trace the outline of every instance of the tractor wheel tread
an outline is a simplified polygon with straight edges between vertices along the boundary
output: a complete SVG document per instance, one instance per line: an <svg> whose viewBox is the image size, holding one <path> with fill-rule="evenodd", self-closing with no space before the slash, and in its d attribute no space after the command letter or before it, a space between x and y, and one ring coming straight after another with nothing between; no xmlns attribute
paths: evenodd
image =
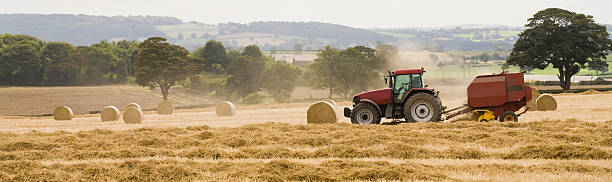
<svg viewBox="0 0 612 182"><path fill-rule="evenodd" d="M416 122L413 118L411 114L411 109L413 104L418 101L425 101L425 102L430 104L432 108L431 109L433 113L433 115L429 121L436 122L440 121L441 120L442 110L441 102L438 98L431 94L427 93L417 93L413 95L404 103L404 107L403 109L406 120L406 121L411 122Z"/></svg>
<svg viewBox="0 0 612 182"><path fill-rule="evenodd" d="M358 103L354 108L351 113L351 123L354 124L360 124L357 119L357 112L358 114L360 110L367 109L372 113L373 120L372 121L370 124L380 124L381 118L377 108L371 104L367 103Z"/></svg>

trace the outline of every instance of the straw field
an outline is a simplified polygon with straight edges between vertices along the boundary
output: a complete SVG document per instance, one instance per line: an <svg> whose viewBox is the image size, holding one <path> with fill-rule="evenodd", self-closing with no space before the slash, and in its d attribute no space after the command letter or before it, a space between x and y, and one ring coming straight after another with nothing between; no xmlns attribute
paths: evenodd
<svg viewBox="0 0 612 182"><path fill-rule="evenodd" d="M102 129L73 132L58 131L54 132L0 133L0 178L8 180L54 181L79 180L163 180L263 180L267 181L306 180L485 180L493 179L518 180L572 180L605 181L612 178L612 122L589 122L570 120L566 121L543 121L523 123L478 123L465 121L449 123L425 123L390 125L353 125L345 123L330 124L293 125L281 123L255 124L232 128L216 128L205 126L178 128L142 128L123 131L114 131Z"/></svg>

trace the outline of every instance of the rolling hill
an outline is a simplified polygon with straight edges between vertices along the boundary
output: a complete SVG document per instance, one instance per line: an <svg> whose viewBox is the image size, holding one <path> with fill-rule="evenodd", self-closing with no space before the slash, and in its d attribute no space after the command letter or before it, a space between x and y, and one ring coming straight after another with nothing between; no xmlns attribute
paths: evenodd
<svg viewBox="0 0 612 182"><path fill-rule="evenodd" d="M0 33L25 34L35 36L45 41L59 41L71 43L77 45L89 45L104 40L110 41L117 40L143 40L149 37L159 36L168 38L171 43L180 45L190 50L194 50L209 40L218 40L228 47L238 49L251 44L259 45L263 50L293 50L296 45L300 45L305 50L316 50L327 45L340 48L359 45L374 46L380 42L402 46L407 46L435 51L440 50L479 50L510 49L523 27L512 27L497 25L493 26L481 25L452 26L437 28L364 29L335 24L316 22L252 22L247 24L233 23L209 24L194 21L186 22L174 17L144 16L102 16L59 14L0 14ZM612 25L607 25L608 29L612 29Z"/></svg>

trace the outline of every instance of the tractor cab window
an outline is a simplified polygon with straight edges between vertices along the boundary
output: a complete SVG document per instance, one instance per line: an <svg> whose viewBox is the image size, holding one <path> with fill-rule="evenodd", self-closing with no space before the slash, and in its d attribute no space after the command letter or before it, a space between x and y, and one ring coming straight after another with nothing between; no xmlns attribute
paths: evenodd
<svg viewBox="0 0 612 182"><path fill-rule="evenodd" d="M419 74L412 74L412 88L421 88L423 87L421 75Z"/></svg>
<svg viewBox="0 0 612 182"><path fill-rule="evenodd" d="M395 102L398 103L402 102L403 96L410 90L411 86L411 75L399 75L395 77L395 81L393 89Z"/></svg>

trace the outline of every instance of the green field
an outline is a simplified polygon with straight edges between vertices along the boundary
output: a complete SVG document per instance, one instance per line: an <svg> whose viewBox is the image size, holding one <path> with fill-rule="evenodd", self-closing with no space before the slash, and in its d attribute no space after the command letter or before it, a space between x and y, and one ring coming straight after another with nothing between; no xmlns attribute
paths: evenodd
<svg viewBox="0 0 612 182"><path fill-rule="evenodd" d="M182 33L185 37L189 37L192 33L194 33L199 36L201 36L206 33L207 33L211 36L217 35L218 33L218 26L207 26L189 23L182 23L184 24L174 25L166 25L154 26L158 29L163 32L168 36L170 37L177 38L178 33Z"/></svg>
<svg viewBox="0 0 612 182"><path fill-rule="evenodd" d="M379 31L376 33L393 36L397 38L404 39L413 39L417 37L415 34L410 34L396 33L384 31ZM517 36L520 32L521 31L500 30L499 32L499 36L503 37L502 38L494 39L488 39L491 40L499 40L503 41L506 37L510 37ZM452 34L452 36L457 37L472 39L474 38L475 34L476 33L462 33L464 34L458 33L454 33L456 34ZM481 33L486 37L488 37L494 35L496 31L491 30L491 31ZM481 40L473 40L472 41L478 42ZM477 32L480 33L482 32Z"/></svg>
<svg viewBox="0 0 612 182"><path fill-rule="evenodd" d="M380 31L378 32L376 33L378 33L386 35L390 35L391 36L402 39L411 39L416 38L416 35L414 34L404 34L388 32Z"/></svg>
<svg viewBox="0 0 612 182"><path fill-rule="evenodd" d="M497 64L489 64L485 65L481 64L469 66L464 69L457 65L447 65L442 68L438 67L431 67L427 68L428 72L426 77L435 78L465 78L472 78L478 75L486 74L497 73L501 72L501 65ZM527 74L534 75L558 75L558 70L550 66L543 70L535 69ZM608 68L608 72L598 74L602 77L612 77L612 57L609 57ZM576 75L583 76L596 76L596 71L587 69L583 69ZM512 72L520 72L520 69L517 67L511 67L509 71Z"/></svg>

